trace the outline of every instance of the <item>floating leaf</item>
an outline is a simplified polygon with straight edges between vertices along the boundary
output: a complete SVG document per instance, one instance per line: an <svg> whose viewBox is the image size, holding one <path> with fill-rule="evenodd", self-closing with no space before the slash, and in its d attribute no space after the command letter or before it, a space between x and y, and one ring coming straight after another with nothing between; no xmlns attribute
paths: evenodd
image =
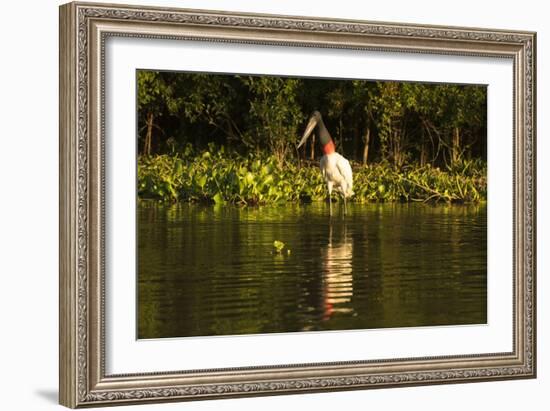
<svg viewBox="0 0 550 411"><path fill-rule="evenodd" d="M283 249L285 247L285 243L281 242L283 241L275 240L273 244L274 248L280 253Z"/></svg>
<svg viewBox="0 0 550 411"><path fill-rule="evenodd" d="M222 194L218 192L213 197L213 201L214 199L215 204L224 204L225 202L225 201Z"/></svg>

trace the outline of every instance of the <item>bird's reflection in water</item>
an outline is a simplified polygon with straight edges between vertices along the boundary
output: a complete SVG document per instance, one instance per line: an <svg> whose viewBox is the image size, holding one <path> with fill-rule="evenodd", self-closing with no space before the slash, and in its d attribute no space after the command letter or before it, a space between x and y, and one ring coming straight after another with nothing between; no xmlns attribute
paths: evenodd
<svg viewBox="0 0 550 411"><path fill-rule="evenodd" d="M347 304L351 301L353 294L353 269L352 265L353 249L353 243L347 229L347 225L345 221L340 224L334 223L330 221L329 228L328 244L321 249L322 272L323 278L323 320L327 322L335 313L352 313L353 309Z"/></svg>

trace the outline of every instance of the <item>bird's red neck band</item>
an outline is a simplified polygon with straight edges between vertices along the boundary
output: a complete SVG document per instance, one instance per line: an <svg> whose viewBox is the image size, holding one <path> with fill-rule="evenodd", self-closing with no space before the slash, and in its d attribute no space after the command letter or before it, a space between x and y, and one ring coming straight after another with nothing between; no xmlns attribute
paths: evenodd
<svg viewBox="0 0 550 411"><path fill-rule="evenodd" d="M335 152L335 147L334 143L331 138L331 140L328 143L323 145L322 149L323 149L324 154L331 154Z"/></svg>

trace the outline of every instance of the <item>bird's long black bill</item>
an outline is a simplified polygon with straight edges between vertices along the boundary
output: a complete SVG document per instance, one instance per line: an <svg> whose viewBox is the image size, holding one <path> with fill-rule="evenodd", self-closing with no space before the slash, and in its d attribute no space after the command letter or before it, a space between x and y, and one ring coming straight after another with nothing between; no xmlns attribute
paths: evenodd
<svg viewBox="0 0 550 411"><path fill-rule="evenodd" d="M300 148L306 141L311 134L313 130L317 124L317 120L315 118L311 118L309 121L305 131L302 138L296 148Z"/></svg>

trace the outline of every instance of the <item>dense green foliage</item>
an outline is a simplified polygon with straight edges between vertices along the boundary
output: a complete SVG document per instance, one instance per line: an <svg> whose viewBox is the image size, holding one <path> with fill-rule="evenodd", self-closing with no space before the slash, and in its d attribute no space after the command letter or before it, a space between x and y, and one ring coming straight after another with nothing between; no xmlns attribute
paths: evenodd
<svg viewBox="0 0 550 411"><path fill-rule="evenodd" d="M317 164L310 162L287 162L284 167L279 167L277 157L264 154L243 156L211 145L210 150L196 152L188 145L180 155L140 156L138 163L138 189L140 198L149 198L167 201L208 202L219 204L231 203L241 205L273 204L279 202L299 202L318 201L326 198L327 192ZM368 166L353 161L355 194L351 200L357 202L428 201L463 202L479 202L486 198L486 172L484 164L480 161L468 160L444 170L428 165L407 166L398 171L387 162Z"/></svg>
<svg viewBox="0 0 550 411"><path fill-rule="evenodd" d="M310 115L315 109L321 112L339 152L349 159L368 163L385 161L397 167L412 163L445 167L466 159L486 159L486 86L301 78L138 71L138 144L140 155L173 154L190 143L197 149L206 149L209 143L232 148L242 154L265 151L275 156L279 166L292 157L314 158L321 152L312 139L299 154L294 148Z"/></svg>
<svg viewBox="0 0 550 411"><path fill-rule="evenodd" d="M167 201L188 201L245 204L267 204L283 201L317 201L327 196L318 165L321 150L314 136L298 151L296 146L311 112L319 109L339 152L351 161L354 174L354 201L422 201L477 202L486 198L486 86L279 77L162 72L140 70L137 77L138 101L139 196L143 198L154 198Z"/></svg>

